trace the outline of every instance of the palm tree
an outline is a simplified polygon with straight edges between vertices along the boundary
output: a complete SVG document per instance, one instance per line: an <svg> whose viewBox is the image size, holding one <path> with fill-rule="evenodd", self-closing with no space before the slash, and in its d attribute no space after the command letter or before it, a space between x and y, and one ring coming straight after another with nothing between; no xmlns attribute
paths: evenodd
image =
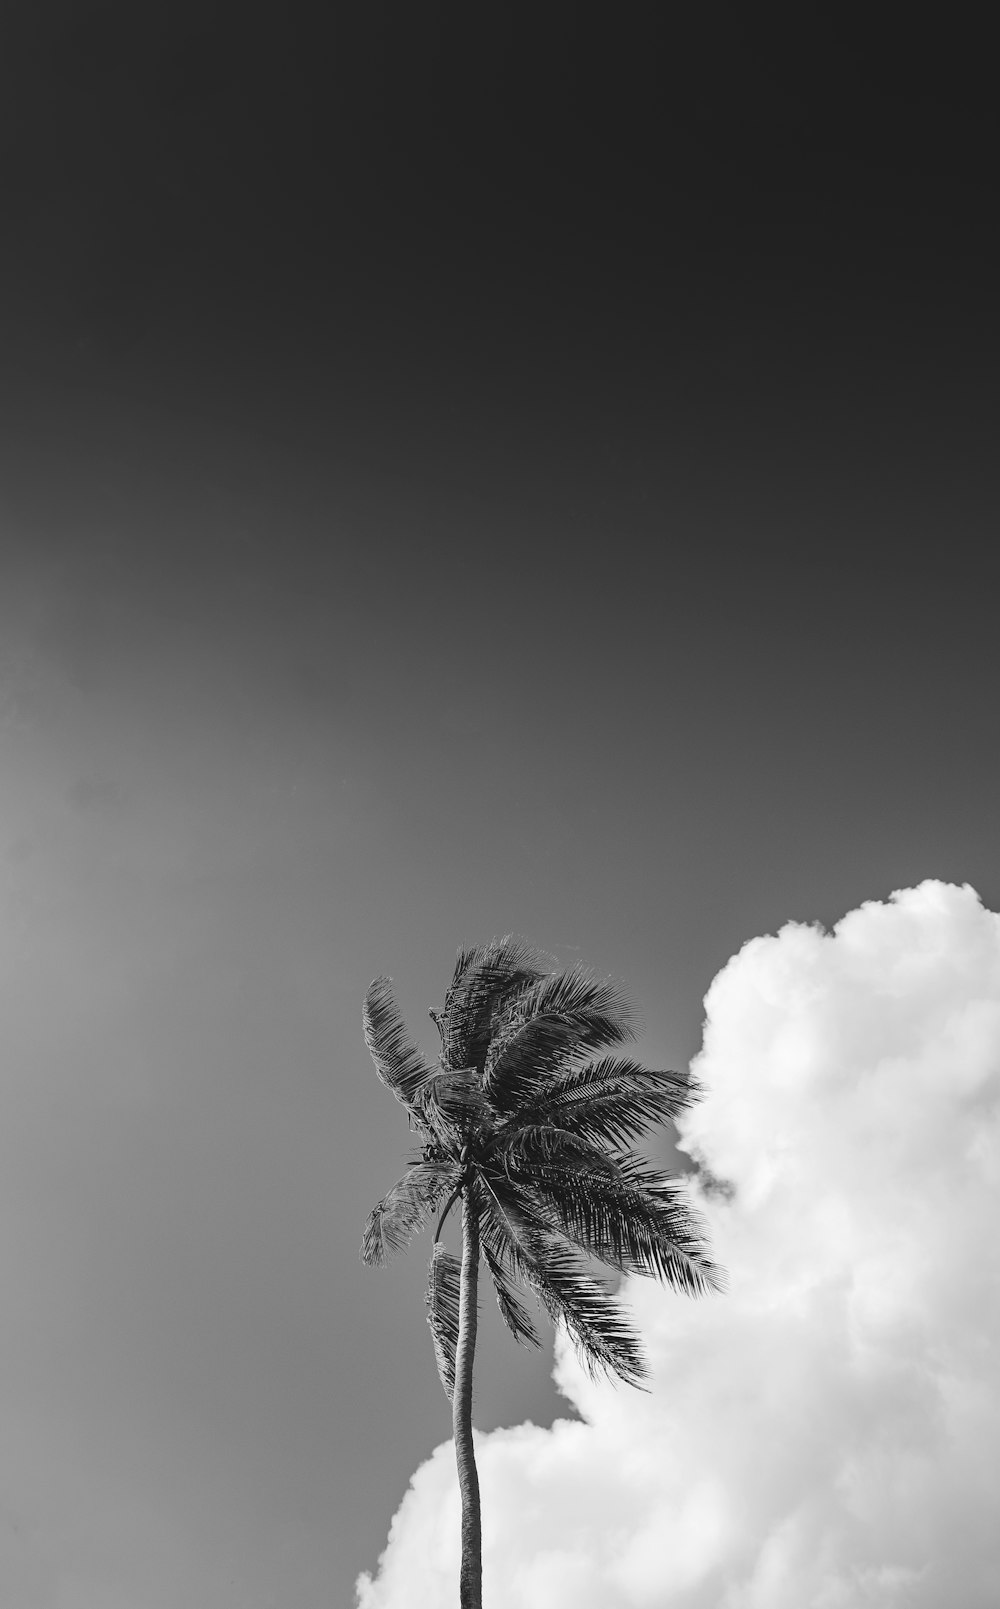
<svg viewBox="0 0 1000 1609"><path fill-rule="evenodd" d="M577 966L560 972L518 940L507 938L460 951L442 1012L430 1011L442 1042L436 1064L426 1060L409 1041L388 978L373 981L363 1006L365 1039L379 1077L403 1104L423 1145L399 1180L373 1210L365 1226L361 1259L373 1267L404 1248L432 1213L441 1208L430 1261L427 1300L438 1371L450 1401L462 1506L461 1609L481 1609L481 1523L471 1415L479 1262L485 1259L502 1317L518 1342L541 1344L524 1293L537 1298L553 1320L563 1322L586 1367L640 1386L646 1372L640 1341L624 1310L590 1271L589 1259L597 1259L620 1273L645 1273L691 1296L719 1286L719 1273L707 1255L700 1222L685 1200L684 1186L624 1147L655 1124L677 1116L697 1095L688 1075L648 1070L619 1051L634 1034L632 1014L622 991ZM462 1200L462 1254L459 1260L439 1240L447 1213Z"/></svg>

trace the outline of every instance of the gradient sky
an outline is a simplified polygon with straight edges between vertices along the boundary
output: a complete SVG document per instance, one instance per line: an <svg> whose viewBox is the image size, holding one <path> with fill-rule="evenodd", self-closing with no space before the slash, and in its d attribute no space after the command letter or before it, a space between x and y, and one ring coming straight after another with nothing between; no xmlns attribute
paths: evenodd
<svg viewBox="0 0 1000 1609"><path fill-rule="evenodd" d="M640 9L609 38L585 8L371 8L250 12L200 5L37 4L5 14L0 52L0 797L2 1053L0 1586L24 1609L346 1606L359 1569L372 1569L411 1472L450 1428L424 1321L422 1250L380 1276L356 1258L364 1215L401 1169L408 1139L399 1109L377 1083L361 1041L361 998L372 975L390 972L412 1025L428 1045L457 944L509 931L627 980L642 1008L649 1061L682 1064L699 1049L704 991L738 946L792 918L833 922L852 906L929 877L969 883L997 910L997 333L990 149L996 107L977 85L974 41L854 39L840 18L780 32L735 6L672 29ZM485 1323L476 1421L485 1428L561 1411L546 1359L520 1353Z"/></svg>

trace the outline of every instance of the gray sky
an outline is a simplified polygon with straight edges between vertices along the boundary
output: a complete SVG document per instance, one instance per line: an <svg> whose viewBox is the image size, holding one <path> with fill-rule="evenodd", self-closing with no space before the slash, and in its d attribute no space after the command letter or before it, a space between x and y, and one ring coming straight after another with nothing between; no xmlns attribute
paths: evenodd
<svg viewBox="0 0 1000 1609"><path fill-rule="evenodd" d="M231 71L221 10L135 34L111 6L93 23L23 24L21 94L61 114L13 164L0 391L0 782L3 1279L0 1585L24 1609L347 1605L358 1570L372 1568L411 1472L449 1428L424 1320L422 1251L378 1276L356 1258L364 1215L401 1170L409 1136L363 1051L360 1002L372 975L390 972L414 1030L428 1042L457 945L508 931L627 980L643 1010L647 1059L676 1066L699 1049L703 993L734 949L792 917L824 920L928 876L969 883L996 909L995 556L996 486L983 263L960 233L969 198L893 146L892 218L850 184L867 166L852 148L807 185L762 112L763 178L712 142L693 103L673 112L701 154L680 177L649 152L660 113L648 96L616 142L584 93L599 58L582 57L559 90L573 102L572 139L542 115L553 80L518 82L521 140L497 134L504 79L489 77L465 155L405 75L409 41L388 31L343 114L321 94L308 40L239 40ZM560 1411L546 1359L521 1353L485 1324L476 1413L483 1428ZM650 217L642 200L651 172L673 204ZM358 45L348 39L335 60L343 89ZM739 39L722 65L742 83Z"/></svg>
<svg viewBox="0 0 1000 1609"><path fill-rule="evenodd" d="M374 973L391 971L416 1033L433 1039L425 1008L441 999L457 942L512 929L627 979L644 1009L648 1058L675 1065L698 1048L702 992L742 941L791 917L825 918L932 871L992 890L989 709L978 642L958 643L959 596L898 586L893 614L881 618L859 581L808 567L750 577L692 564L676 583L668 544L579 542L565 516L538 559L505 577L531 509L484 514L498 569L461 567L464 518L444 499L453 553L408 551L401 499L346 494L335 473L314 468L305 492L330 537L300 542L274 484L245 493L224 457L213 470L233 506L198 512L208 476L180 461L169 481L140 432L124 424L75 459L57 442L58 494L39 477L4 518L3 639L5 1412L4 1501L13 1558L44 1606L62 1573L117 1602L344 1603L357 1570L372 1565L410 1471L449 1428L423 1317L421 1251L381 1276L361 1270L356 1253L364 1214L400 1170L409 1140L399 1110L376 1081L360 1037L361 996ZM545 1360L525 1356L488 1329L478 1377L483 1427L555 1411ZM827 579L845 597L843 612L806 622L809 593Z"/></svg>

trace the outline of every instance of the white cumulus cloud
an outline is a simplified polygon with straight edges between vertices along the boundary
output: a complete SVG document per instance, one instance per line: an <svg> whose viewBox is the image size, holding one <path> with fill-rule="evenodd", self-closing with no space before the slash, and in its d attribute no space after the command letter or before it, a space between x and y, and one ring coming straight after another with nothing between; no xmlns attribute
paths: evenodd
<svg viewBox="0 0 1000 1609"><path fill-rule="evenodd" d="M692 1303L639 1278L625 1286L654 1367L651 1395L587 1379L566 1347L557 1348L556 1380L583 1419L494 1431L478 1439L484 1522L484 1600L489 1609L941 1609L997 1609L1000 1592L1000 921L970 889L929 882L849 913L831 932L798 923L747 944L716 977L707 995L704 1044L694 1066L708 1093L684 1126L683 1143L703 1169L732 1188L701 1195L716 1254L730 1272L727 1295ZM358 1581L359 1609L452 1609L457 1589L459 1510L452 1446L446 1443L416 1473L396 1517L376 1576Z"/></svg>

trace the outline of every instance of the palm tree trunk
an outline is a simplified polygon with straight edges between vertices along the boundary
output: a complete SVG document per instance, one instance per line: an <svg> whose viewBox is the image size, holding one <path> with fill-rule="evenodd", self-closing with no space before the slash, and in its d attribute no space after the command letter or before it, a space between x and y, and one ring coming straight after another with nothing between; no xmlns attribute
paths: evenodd
<svg viewBox="0 0 1000 1609"><path fill-rule="evenodd" d="M459 1309L459 1330L456 1349L455 1384L453 1395L453 1431L462 1503L462 1551L460 1581L460 1609L482 1609L482 1558L480 1498L472 1435L472 1378L477 1329L477 1291L480 1248L477 1210L468 1184L463 1194L463 1241Z"/></svg>

